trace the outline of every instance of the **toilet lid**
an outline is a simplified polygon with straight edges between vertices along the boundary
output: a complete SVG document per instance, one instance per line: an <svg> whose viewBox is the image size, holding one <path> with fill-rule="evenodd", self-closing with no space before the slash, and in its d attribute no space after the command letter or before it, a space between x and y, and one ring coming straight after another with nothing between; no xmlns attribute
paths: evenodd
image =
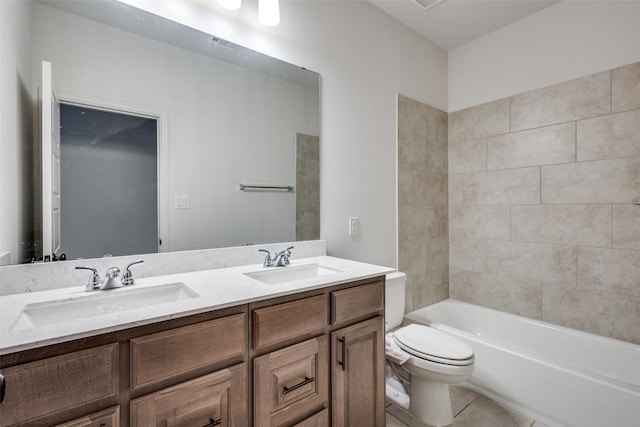
<svg viewBox="0 0 640 427"><path fill-rule="evenodd" d="M474 353L472 347L460 340L442 331L423 325L411 324L394 332L395 340L402 349L411 354L418 357L440 363L455 365L467 365L473 362Z"/></svg>

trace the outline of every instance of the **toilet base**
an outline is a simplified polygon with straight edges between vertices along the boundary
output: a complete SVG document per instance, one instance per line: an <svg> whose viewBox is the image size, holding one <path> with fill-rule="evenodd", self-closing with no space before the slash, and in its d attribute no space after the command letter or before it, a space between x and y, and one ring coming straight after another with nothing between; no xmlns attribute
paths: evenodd
<svg viewBox="0 0 640 427"><path fill-rule="evenodd" d="M422 380L412 377L411 384L411 395L409 412L423 423L433 427L441 427L448 426L453 424L453 417L450 394L448 384L438 383Z"/></svg>

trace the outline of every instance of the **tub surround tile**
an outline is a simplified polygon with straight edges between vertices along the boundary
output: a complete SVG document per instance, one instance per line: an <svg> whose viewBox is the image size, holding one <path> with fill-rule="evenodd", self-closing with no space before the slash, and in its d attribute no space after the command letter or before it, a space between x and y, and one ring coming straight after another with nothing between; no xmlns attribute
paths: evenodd
<svg viewBox="0 0 640 427"><path fill-rule="evenodd" d="M427 270L426 266L427 252L427 244L426 240L418 241L413 240L411 241L403 241L399 242L399 252L398 256L399 260L399 270L407 274L418 274L425 273Z"/></svg>
<svg viewBox="0 0 640 427"><path fill-rule="evenodd" d="M548 283L576 283L576 248L572 246L555 245L534 243L489 240L487 245L488 257L487 272L496 275L524 279L529 279L541 281Z"/></svg>
<svg viewBox="0 0 640 427"><path fill-rule="evenodd" d="M449 238L444 238L426 239L427 246L425 263L427 267L427 271L432 271L446 269L449 264L448 260L449 254Z"/></svg>
<svg viewBox="0 0 640 427"><path fill-rule="evenodd" d="M518 169L472 173L464 175L464 200L464 204L489 205L526 204L540 204L540 168L522 168Z"/></svg>
<svg viewBox="0 0 640 427"><path fill-rule="evenodd" d="M612 108L613 112L623 111L640 108L640 62L617 68L612 70Z"/></svg>
<svg viewBox="0 0 640 427"><path fill-rule="evenodd" d="M610 113L611 109L611 71L607 71L599 73L511 97L511 131L522 130L588 118Z"/></svg>
<svg viewBox="0 0 640 427"><path fill-rule="evenodd" d="M640 157L629 157L624 159L604 160L552 166L542 166L541 171L541 195L543 204L582 204L605 203L629 203L640 196Z"/></svg>
<svg viewBox="0 0 640 427"><path fill-rule="evenodd" d="M453 112L449 116L449 142L466 140L501 134L509 132L509 106L510 102L508 98Z"/></svg>
<svg viewBox="0 0 640 427"><path fill-rule="evenodd" d="M449 244L449 260L450 268L457 268L470 271L483 272L487 272L488 256L488 241L483 239L464 238L466 239L450 239Z"/></svg>
<svg viewBox="0 0 640 427"><path fill-rule="evenodd" d="M583 161L609 159L636 156L640 156L640 110L635 110L579 121L577 125L577 161Z"/></svg>
<svg viewBox="0 0 640 427"><path fill-rule="evenodd" d="M427 227L427 211L430 207L419 205L398 205L398 235L399 241L407 241L422 240L428 238Z"/></svg>
<svg viewBox="0 0 640 427"><path fill-rule="evenodd" d="M437 270L429 271L417 277L416 285L411 287L412 304L415 309L421 308L449 298L449 283L448 268L444 268Z"/></svg>
<svg viewBox="0 0 640 427"><path fill-rule="evenodd" d="M427 121L426 117L427 113L427 106L419 102L401 95L398 95L398 129L404 132L420 136L427 137Z"/></svg>
<svg viewBox="0 0 640 427"><path fill-rule="evenodd" d="M611 292L594 291L569 287L558 287L550 286L543 289L543 320L555 324L634 343L640 345L640 298L618 295Z"/></svg>
<svg viewBox="0 0 640 427"><path fill-rule="evenodd" d="M448 144L449 173L460 173L471 172L486 171L486 138L456 142L452 142Z"/></svg>
<svg viewBox="0 0 640 427"><path fill-rule="evenodd" d="M591 248L577 248L577 280L579 288L595 289L604 292L609 291L621 295L630 295L640 298L640 251L634 250Z"/></svg>
<svg viewBox="0 0 640 427"><path fill-rule="evenodd" d="M627 204L623 205L613 205L613 247L624 249L633 249L640 250L640 206L636 205Z"/></svg>
<svg viewBox="0 0 640 427"><path fill-rule="evenodd" d="M427 139L426 144L426 155L424 165L425 163L426 170L440 172L446 174L448 173L448 144L437 140Z"/></svg>
<svg viewBox="0 0 640 427"><path fill-rule="evenodd" d="M459 300L510 313L537 319L542 319L542 297L543 283L538 281L499 276L491 274L481 273L456 269L452 269L450 275L450 297Z"/></svg>
<svg viewBox="0 0 640 427"><path fill-rule="evenodd" d="M464 201L464 174L450 174L448 177L448 192L449 206L455 206L462 205Z"/></svg>
<svg viewBox="0 0 640 427"><path fill-rule="evenodd" d="M575 162L575 123L566 123L558 125L523 131L487 138L487 170L529 167L534 166Z"/></svg>
<svg viewBox="0 0 640 427"><path fill-rule="evenodd" d="M611 205L531 205L527 206L511 206L511 240L518 241L563 244L569 245L611 247Z"/></svg>
<svg viewBox="0 0 640 427"><path fill-rule="evenodd" d="M405 132L398 132L398 164L402 165L403 169L410 170L415 170L422 171L426 170L427 148L427 141L426 137Z"/></svg>
<svg viewBox="0 0 640 427"><path fill-rule="evenodd" d="M450 206L450 235L451 239L462 240L467 238L480 239L509 240L510 236L510 217L509 206L495 205L486 205L480 206L470 205Z"/></svg>

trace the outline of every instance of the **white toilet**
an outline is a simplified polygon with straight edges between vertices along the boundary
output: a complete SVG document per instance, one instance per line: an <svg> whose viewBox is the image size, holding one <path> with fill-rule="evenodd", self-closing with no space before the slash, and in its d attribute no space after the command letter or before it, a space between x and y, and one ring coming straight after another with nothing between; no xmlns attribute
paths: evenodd
<svg viewBox="0 0 640 427"><path fill-rule="evenodd" d="M464 381L472 374L474 367L474 356L473 349L465 343L444 332L425 325L412 324L393 330L401 325L404 317L406 274L399 272L386 275L385 306L386 330L387 334L385 340L387 360L391 365L391 370L405 377L410 377L410 394L409 412L425 424L435 427L447 426L453 424L453 417L448 384L455 384ZM388 377L387 384L387 395L390 401L399 402L398 380Z"/></svg>

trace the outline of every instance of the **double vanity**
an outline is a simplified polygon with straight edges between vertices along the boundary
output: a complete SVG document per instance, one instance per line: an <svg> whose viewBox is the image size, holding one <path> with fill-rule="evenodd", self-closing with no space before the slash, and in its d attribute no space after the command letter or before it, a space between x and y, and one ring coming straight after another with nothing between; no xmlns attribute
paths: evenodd
<svg viewBox="0 0 640 427"><path fill-rule="evenodd" d="M135 285L106 291L85 292L84 286L0 297L0 370L6 385L5 399L0 405L1 426L40 425L81 426L286 426L384 425L384 281L388 268L325 256L293 260L289 266L266 268L257 264L137 279Z"/></svg>

